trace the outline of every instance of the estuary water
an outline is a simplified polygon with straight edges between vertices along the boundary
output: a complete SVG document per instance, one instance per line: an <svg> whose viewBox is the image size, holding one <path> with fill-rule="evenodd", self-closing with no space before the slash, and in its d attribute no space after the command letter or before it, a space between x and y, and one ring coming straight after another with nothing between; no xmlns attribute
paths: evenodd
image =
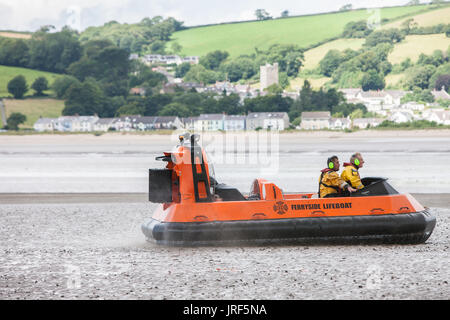
<svg viewBox="0 0 450 320"><path fill-rule="evenodd" d="M360 173L362 177L377 176L389 178L390 183L400 192L419 193L450 193L450 132L429 133L411 132L407 134L377 132L364 135L358 132L357 134L327 133L281 134L272 139L268 149L253 148L247 144L243 147L215 139L217 143L208 142L206 148L214 165L216 180L236 187L243 192L249 191L253 178L263 178L274 182L285 192L316 192L320 172L326 165L326 159L332 155L337 155L342 163L347 161L353 152L361 152L366 162ZM0 136L0 193L146 193L148 188L148 168L164 168L164 163L154 160L165 151L170 151L175 144L172 136L156 135L127 135L111 134L98 137L87 135L62 136L56 135L30 136ZM245 134L240 134L237 140L245 138ZM218 150L217 145L226 146Z"/></svg>

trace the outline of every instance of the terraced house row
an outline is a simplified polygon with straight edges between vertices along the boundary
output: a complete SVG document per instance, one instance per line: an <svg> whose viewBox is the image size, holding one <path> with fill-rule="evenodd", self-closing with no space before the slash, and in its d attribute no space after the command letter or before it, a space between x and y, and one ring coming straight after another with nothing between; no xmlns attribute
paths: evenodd
<svg viewBox="0 0 450 320"><path fill-rule="evenodd" d="M126 116L118 118L100 118L97 116L64 116L57 118L39 118L34 125L34 130L40 132L50 131L67 132L98 132L117 131L121 132L142 131L184 129L194 131L235 131L265 129L274 130L286 130L289 126L289 118L287 113L283 112L276 112L272 113L250 113L246 115L204 114L197 117L185 118L181 118L174 116Z"/></svg>

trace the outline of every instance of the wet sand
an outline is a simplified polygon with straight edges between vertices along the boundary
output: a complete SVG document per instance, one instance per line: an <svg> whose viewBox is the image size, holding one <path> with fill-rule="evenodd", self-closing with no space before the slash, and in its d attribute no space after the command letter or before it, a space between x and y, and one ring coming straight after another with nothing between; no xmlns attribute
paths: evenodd
<svg viewBox="0 0 450 320"><path fill-rule="evenodd" d="M18 204L0 204L0 299L448 299L450 292L449 280L450 270L450 208L430 208L437 219L437 226L427 243L419 245L335 245L307 246L301 245L261 246L189 247L165 247L146 242L139 225L150 217L156 205L145 202L89 203L25 204L25 198Z"/></svg>
<svg viewBox="0 0 450 320"><path fill-rule="evenodd" d="M360 131L348 134L340 132L311 132L284 134L280 140L280 163L284 164L274 182L290 191L315 190L319 163L328 153L338 153L346 158L356 149L367 154L368 165L362 175L387 175L406 192L410 192L437 217L437 226L428 241L421 245L334 245L306 246L302 245L201 247L170 248L147 243L139 227L152 215L155 205L147 202L147 168L161 166L153 158L171 146L170 136L119 134L109 134L98 137L91 135L64 135L0 136L0 245L0 299L447 299L450 295L450 192L448 173L450 130L425 130L421 131ZM221 181L237 187L245 192L254 177L260 176L256 169L226 164L216 165L216 172ZM405 162L414 171L405 176Z"/></svg>

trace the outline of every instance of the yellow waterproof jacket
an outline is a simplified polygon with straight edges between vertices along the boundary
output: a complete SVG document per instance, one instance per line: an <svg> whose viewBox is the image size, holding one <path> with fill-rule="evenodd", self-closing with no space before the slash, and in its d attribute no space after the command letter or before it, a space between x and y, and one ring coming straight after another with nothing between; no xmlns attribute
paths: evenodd
<svg viewBox="0 0 450 320"><path fill-rule="evenodd" d="M319 188L320 198L322 198L328 195L329 194L341 192L347 185L347 184L339 175L336 171L334 171L327 169L323 169L319 181Z"/></svg>
<svg viewBox="0 0 450 320"><path fill-rule="evenodd" d="M344 163L344 169L341 175L341 178L354 188L357 189L361 189L365 186L361 183L361 179L357 168L355 168L352 164L348 163Z"/></svg>

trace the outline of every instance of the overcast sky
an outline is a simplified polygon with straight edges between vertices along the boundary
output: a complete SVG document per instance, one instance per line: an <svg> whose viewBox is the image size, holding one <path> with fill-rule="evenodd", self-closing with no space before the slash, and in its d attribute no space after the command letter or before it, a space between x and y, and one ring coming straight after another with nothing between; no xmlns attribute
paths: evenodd
<svg viewBox="0 0 450 320"><path fill-rule="evenodd" d="M50 24L60 28L66 24L82 30L89 26L97 26L112 20L120 22L135 23L146 17L151 17L159 15L166 17L172 17L184 22L185 26L190 26L244 20L255 19L254 13L256 9L262 8L274 17L278 17L283 10L288 10L290 15L298 15L332 11L336 11L345 4L352 3L354 8L392 6L405 4L409 0L318 0L314 1L304 0L207 0L0 0L0 30L36 31L40 26Z"/></svg>

